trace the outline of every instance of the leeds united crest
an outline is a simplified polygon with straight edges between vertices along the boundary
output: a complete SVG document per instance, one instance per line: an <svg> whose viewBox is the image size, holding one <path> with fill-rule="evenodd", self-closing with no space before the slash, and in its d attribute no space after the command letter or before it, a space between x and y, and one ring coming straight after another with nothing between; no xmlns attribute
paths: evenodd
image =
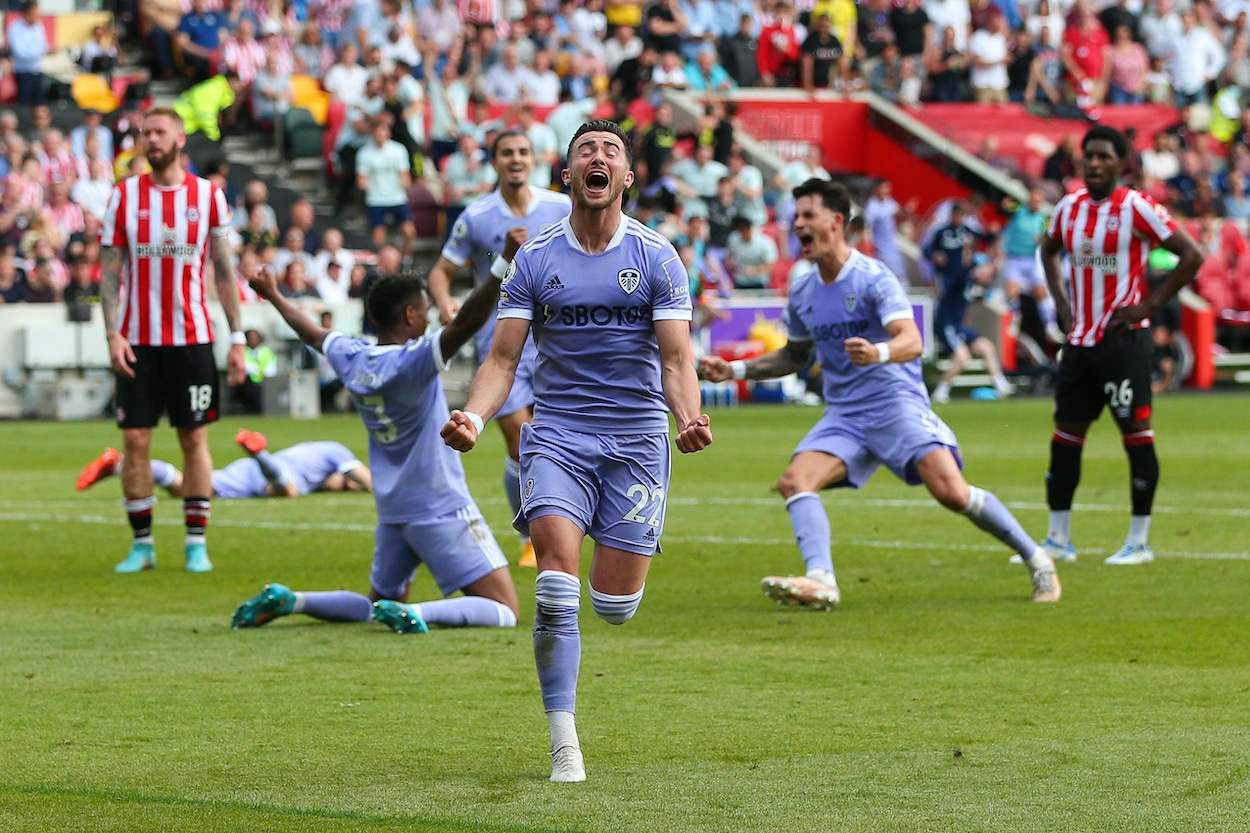
<svg viewBox="0 0 1250 833"><path fill-rule="evenodd" d="M618 271L618 280L619 284L624 291L629 294L636 290L641 281L641 273L637 270L632 268L629 268Z"/></svg>

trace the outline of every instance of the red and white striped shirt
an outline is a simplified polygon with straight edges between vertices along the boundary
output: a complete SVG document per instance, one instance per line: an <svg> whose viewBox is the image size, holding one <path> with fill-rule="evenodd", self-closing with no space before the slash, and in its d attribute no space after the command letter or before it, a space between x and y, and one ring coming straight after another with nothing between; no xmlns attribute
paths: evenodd
<svg viewBox="0 0 1250 833"><path fill-rule="evenodd" d="M259 69L264 66L266 55L265 47L255 39L243 40L234 36L226 41L221 48L221 61L228 68L234 71L245 85L251 85Z"/></svg>
<svg viewBox="0 0 1250 833"><path fill-rule="evenodd" d="M207 304L205 268L209 246L209 237L226 238L231 226L230 210L222 189L207 180L187 173L181 186L163 187L153 183L149 174L130 177L115 186L101 229L101 245L126 248L128 269L124 285L124 310L120 331L132 345L177 346L212 343L213 335Z"/></svg>
<svg viewBox="0 0 1250 833"><path fill-rule="evenodd" d="M1119 187L1106 199L1095 202L1084 188L1064 197L1055 208L1047 234L1069 254L1066 268L1073 315L1073 328L1068 337L1069 344L1092 347L1103 339L1107 323L1115 310L1139 303L1147 293L1146 269L1151 250L1177 231L1177 225L1165 207L1157 204L1148 196L1126 187ZM1149 326L1146 320L1135 326Z"/></svg>
<svg viewBox="0 0 1250 833"><path fill-rule="evenodd" d="M335 32L340 32L353 6L353 0L313 0L309 7L309 17L315 19L319 27L324 31Z"/></svg>
<svg viewBox="0 0 1250 833"><path fill-rule="evenodd" d="M85 231L83 211L80 206L67 200L58 207L50 203L46 205L43 210L48 221L54 228L58 228L67 235Z"/></svg>

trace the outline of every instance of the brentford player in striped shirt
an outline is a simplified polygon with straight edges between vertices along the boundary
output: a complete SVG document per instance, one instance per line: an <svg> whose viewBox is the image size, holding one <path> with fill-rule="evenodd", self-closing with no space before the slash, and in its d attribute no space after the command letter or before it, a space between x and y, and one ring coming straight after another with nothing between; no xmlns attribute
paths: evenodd
<svg viewBox="0 0 1250 833"><path fill-rule="evenodd" d="M1204 256L1192 239L1174 222L1167 210L1146 196L1118 183L1129 149L1126 137L1116 129L1100 125L1089 129L1082 141L1085 187L1060 200L1041 246L1042 261L1061 327L1068 333L1058 371L1047 495L1050 512L1048 537L1043 545L1055 560L1074 561L1077 555L1071 539L1071 507L1080 476L1082 450L1089 427L1107 406L1120 428L1130 467L1132 516L1125 545L1105 563L1121 565L1146 563L1154 559L1148 537L1153 498L1160 475L1150 418L1152 413L1150 315L1193 280ZM1177 265L1152 292L1145 277L1148 257L1154 247L1162 247L1180 257Z"/></svg>
<svg viewBox="0 0 1250 833"><path fill-rule="evenodd" d="M124 436L124 461L121 471L124 502L134 534L133 548L115 570L126 573L154 568L156 559L152 535L153 484L149 449L152 429L165 411L178 433L184 457L185 566L194 573L211 570L204 535L209 516L212 462L207 442L207 425L218 418L218 375L213 353L213 332L207 303L206 262L211 255L216 287L233 338L228 357L228 382L233 385L244 380L244 336L241 330L235 272L227 243L231 212L220 188L185 171L179 159L186 142L182 121L171 108L153 108L144 116L141 127L152 172L124 180L114 189L101 231L101 303L111 361L116 377L117 420ZM91 465L107 466L106 454Z"/></svg>

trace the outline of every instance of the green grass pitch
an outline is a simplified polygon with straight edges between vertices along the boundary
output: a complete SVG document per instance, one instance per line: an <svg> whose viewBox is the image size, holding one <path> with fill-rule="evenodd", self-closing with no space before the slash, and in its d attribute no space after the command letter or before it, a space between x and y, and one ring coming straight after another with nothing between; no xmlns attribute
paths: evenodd
<svg viewBox="0 0 1250 833"><path fill-rule="evenodd" d="M613 831L1227 831L1248 829L1250 789L1250 396L1232 395L1167 397L1155 409L1163 473L1152 537L1158 560L1145 567L1105 567L1127 529L1128 467L1109 420L1094 426L1073 526L1081 561L1059 567L1065 593L1059 605L1031 605L1027 575L998 543L883 472L863 491L827 493L844 606L832 614L777 608L757 590L762 575L801 571L786 515L772 487L794 445L819 415L815 408L749 407L712 413L716 443L703 454L676 457L665 538L638 618L617 629L594 618L584 597L579 722L590 781L580 785L550 785L546 733L530 647L533 571L514 571L522 603L522 627L399 637L377 625L330 625L295 616L256 631L230 631L232 608L272 580L300 589L367 589L374 513L368 495L318 495L298 500L215 501L209 540L216 571L202 576L181 571L180 504L164 498L156 508L159 568L150 574L114 576L129 541L115 480L81 495L72 488L79 467L121 436L110 424L4 424L0 429L0 831ZM969 481L996 492L1041 538L1050 402L1034 399L995 403L959 402L940 411L961 438ZM365 433L353 417L226 422L211 431L218 466L238 455L230 437L241 424L264 430L276 448L303 439L339 439L364 455ZM517 554L500 483L502 445L494 430L466 461L471 487L507 553ZM174 434L159 430L155 455L177 460ZM432 598L434 585L422 574L412 598Z"/></svg>

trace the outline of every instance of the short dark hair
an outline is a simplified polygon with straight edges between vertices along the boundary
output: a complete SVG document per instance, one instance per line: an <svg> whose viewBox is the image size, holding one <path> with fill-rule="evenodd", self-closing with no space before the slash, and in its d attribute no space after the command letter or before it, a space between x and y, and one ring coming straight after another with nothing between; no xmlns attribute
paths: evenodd
<svg viewBox="0 0 1250 833"><path fill-rule="evenodd" d="M616 136L621 140L631 168L634 160L631 142L628 136L618 123L604 119L596 119L584 123L575 132L569 143L566 154L566 158L571 158L573 154L573 146L580 137L590 132L605 132Z"/></svg>
<svg viewBox="0 0 1250 833"><path fill-rule="evenodd" d="M517 129L509 129L498 132L490 146L490 155L492 159L495 157L497 149L501 141L507 138L518 137L524 138L530 146L532 153L533 145L532 141L526 132Z"/></svg>
<svg viewBox="0 0 1250 833"><path fill-rule="evenodd" d="M397 325L404 309L422 296L426 291L426 284L423 278L412 272L403 272L378 278L368 292L366 304L369 315L381 330Z"/></svg>
<svg viewBox="0 0 1250 833"><path fill-rule="evenodd" d="M818 197L826 208L836 213L841 213L847 222L851 216L851 201L849 193L843 185L830 180L811 178L793 189L792 194L796 200L802 197L809 196Z"/></svg>
<svg viewBox="0 0 1250 833"><path fill-rule="evenodd" d="M1128 138L1119 130L1106 125L1095 125L1088 130L1082 139L1081 148L1083 153L1090 141L1106 141L1110 143L1115 151L1118 158L1122 160L1128 159L1129 149Z"/></svg>

